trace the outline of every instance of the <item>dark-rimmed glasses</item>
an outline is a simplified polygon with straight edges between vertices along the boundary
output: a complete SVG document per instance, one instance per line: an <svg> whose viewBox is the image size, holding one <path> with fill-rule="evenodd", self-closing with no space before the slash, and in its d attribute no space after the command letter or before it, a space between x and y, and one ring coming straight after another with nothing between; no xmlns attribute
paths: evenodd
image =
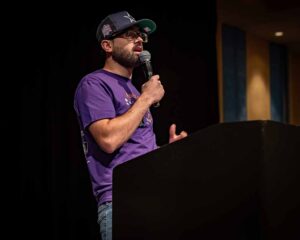
<svg viewBox="0 0 300 240"><path fill-rule="evenodd" d="M148 42L148 35L145 33L137 31L132 30L128 30L128 31L118 34L117 33L114 37L113 35L112 38L118 38L116 37L123 38L124 38L130 41L134 41L135 40L139 37L142 38L143 42L146 43Z"/></svg>

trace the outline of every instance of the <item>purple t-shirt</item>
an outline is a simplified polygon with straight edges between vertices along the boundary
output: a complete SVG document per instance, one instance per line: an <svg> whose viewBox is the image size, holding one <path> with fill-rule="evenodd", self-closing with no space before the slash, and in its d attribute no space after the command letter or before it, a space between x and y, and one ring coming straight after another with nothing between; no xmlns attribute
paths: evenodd
<svg viewBox="0 0 300 240"><path fill-rule="evenodd" d="M109 154L101 150L101 149L94 140L88 130L88 126L96 120L105 119L110 119L118 116L126 112L134 103L140 94L133 85L130 79L121 76L104 70L98 70L83 77L76 90L74 100L74 107L77 114L80 127L83 147L92 183L93 191L99 205L104 202L112 200L112 175L114 167L120 164L157 148L155 135L153 131L153 120L149 110L145 115L139 126L127 142L112 154Z"/></svg>

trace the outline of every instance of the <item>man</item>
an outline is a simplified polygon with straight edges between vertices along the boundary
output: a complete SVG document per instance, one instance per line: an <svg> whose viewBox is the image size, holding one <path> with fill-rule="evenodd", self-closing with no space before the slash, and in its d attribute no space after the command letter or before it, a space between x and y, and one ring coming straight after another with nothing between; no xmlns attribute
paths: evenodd
<svg viewBox="0 0 300 240"><path fill-rule="evenodd" d="M98 203L98 221L102 239L111 239L112 231L112 173L115 166L157 148L155 135L153 131L153 121L149 108L160 101L164 95L164 89L160 81L159 75L154 75L142 86L141 93L133 86L131 79L133 70L138 64L139 55L143 50L143 44L148 41L148 35L155 31L156 25L152 20L144 19L137 21L126 11L122 11L107 16L98 26L96 36L106 57L103 68L87 75L81 80L77 87L74 99L74 107L78 117L86 160L91 178L94 194ZM183 131L176 136L176 124L171 124L169 143L186 137L187 133Z"/></svg>

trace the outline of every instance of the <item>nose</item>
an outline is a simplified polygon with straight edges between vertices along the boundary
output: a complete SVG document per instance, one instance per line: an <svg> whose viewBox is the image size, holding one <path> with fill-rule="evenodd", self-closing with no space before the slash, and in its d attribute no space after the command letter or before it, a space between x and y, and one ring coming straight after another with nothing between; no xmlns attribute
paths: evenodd
<svg viewBox="0 0 300 240"><path fill-rule="evenodd" d="M135 42L142 42L143 44L144 41L142 37L140 36L138 36L135 40Z"/></svg>

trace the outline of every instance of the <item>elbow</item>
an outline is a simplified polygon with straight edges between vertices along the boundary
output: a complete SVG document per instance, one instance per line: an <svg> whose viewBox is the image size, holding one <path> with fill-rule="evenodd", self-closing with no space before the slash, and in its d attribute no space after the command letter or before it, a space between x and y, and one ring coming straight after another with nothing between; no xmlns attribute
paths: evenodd
<svg viewBox="0 0 300 240"><path fill-rule="evenodd" d="M111 154L113 153L121 146L120 141L118 138L118 135L113 133L112 129L108 126L107 125L108 120L100 120L90 125L89 130L93 138L100 149L106 153Z"/></svg>
<svg viewBox="0 0 300 240"><path fill-rule="evenodd" d="M112 147L114 146L108 145L102 145L101 148L105 153L111 154L115 152L116 148Z"/></svg>
<svg viewBox="0 0 300 240"><path fill-rule="evenodd" d="M109 154L111 154L115 152L118 148L119 146L115 143L114 142L109 140L110 139L105 139L101 141L98 144L103 151Z"/></svg>

